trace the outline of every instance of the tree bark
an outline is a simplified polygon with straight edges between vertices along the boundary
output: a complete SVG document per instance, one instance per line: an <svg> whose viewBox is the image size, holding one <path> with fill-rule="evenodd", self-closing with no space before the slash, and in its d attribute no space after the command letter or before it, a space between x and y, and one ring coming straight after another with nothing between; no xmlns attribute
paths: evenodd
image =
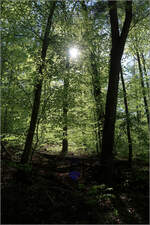
<svg viewBox="0 0 150 225"><path fill-rule="evenodd" d="M112 45L110 57L110 61L109 78L108 88L106 100L105 118L104 125L102 143L102 152L101 156L102 170L104 182L109 185L113 184L112 183L113 167L113 155L114 137L115 127L116 113L118 90L119 77L121 60L123 53L125 44L129 30L130 25L132 18L132 1L126 1L126 7L125 11L126 11L125 19L122 30L121 34L119 35L118 21L117 8L117 3L118 2L109 0L108 4L109 6L109 11L111 27L111 35Z"/></svg>
<svg viewBox="0 0 150 225"><path fill-rule="evenodd" d="M132 164L132 142L130 128L130 123L129 112L128 107L127 96L125 84L123 76L122 68L120 66L120 70L122 85L123 89L124 101L126 116L127 133L128 140L129 154L129 158L128 159L130 167Z"/></svg>
<svg viewBox="0 0 150 225"><path fill-rule="evenodd" d="M150 115L148 105L146 96L145 87L144 81L142 68L140 56L138 50L136 50L136 53L138 64L140 76L141 86L142 87L143 99L145 108L146 118L147 116L148 129L150 129L149 127Z"/></svg>
<svg viewBox="0 0 150 225"><path fill-rule="evenodd" d="M21 162L22 163L24 164L29 162L31 160L32 150L32 146L33 138L36 126L38 114L40 106L40 101L42 88L43 78L43 70L45 62L46 55L49 43L49 37L52 21L53 16L55 8L56 2L57 1L52 1L50 8L49 14L45 31L42 48L41 53L41 60L42 60L41 64L39 68L39 76L35 84L34 93L34 99L31 117L29 130L28 131L26 139L24 151L22 155Z"/></svg>

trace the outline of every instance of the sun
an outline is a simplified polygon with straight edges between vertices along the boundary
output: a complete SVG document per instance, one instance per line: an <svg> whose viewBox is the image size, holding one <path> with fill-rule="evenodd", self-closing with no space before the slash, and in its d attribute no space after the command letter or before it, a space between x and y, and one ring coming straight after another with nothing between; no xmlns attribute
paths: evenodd
<svg viewBox="0 0 150 225"><path fill-rule="evenodd" d="M69 54L71 58L77 58L78 54L79 56L79 50L75 47L73 47L69 49Z"/></svg>

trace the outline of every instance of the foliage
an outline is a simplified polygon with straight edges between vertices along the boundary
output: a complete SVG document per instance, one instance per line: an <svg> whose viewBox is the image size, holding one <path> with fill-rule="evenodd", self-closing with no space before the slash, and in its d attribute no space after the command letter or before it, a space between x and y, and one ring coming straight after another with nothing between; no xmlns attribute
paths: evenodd
<svg viewBox="0 0 150 225"><path fill-rule="evenodd" d="M68 127L68 132L69 150L79 152L96 152L96 132L97 127L95 119L95 114L96 108L93 93L90 51L94 56L95 66L97 67L100 81L102 96L101 103L104 110L106 97L108 78L108 70L110 46L110 28L108 14L108 8L105 1L95 1L91 4L86 2L88 20L85 20L80 2L68 1L56 3L57 4L50 36L49 44L44 71L44 79L42 91L40 111L38 117L38 121L34 138L34 146L40 147L45 144L52 145L57 151L61 151L62 133L62 109L63 87L63 80L66 75L66 54L68 54L68 48L72 46L77 46L80 51L80 55L78 59L74 61L70 58L70 65L69 74L70 84L68 94L69 98ZM1 85L2 97L2 108L1 113L2 117L2 134L6 135L8 141L15 136L17 140L23 144L29 125L34 92L34 85L38 76L38 69L40 62L39 51L40 53L43 36L42 32L45 28L49 5L48 1L7 1L2 1L2 18L1 27L2 35L2 81ZM137 61L135 57L135 47L145 56L145 66L148 73L150 67L148 58L149 34L149 23L148 18L149 12L148 1L134 1L133 6L134 16L133 21L126 46L122 62L127 94L130 119L131 133L133 145L133 158L140 157L147 158L148 154L148 129L147 127L138 68ZM115 141L115 154L124 157L128 157L128 148L126 132L126 122L122 88L120 83L119 91L116 122ZM123 9L123 5L120 1L118 5L118 12L120 21L124 20ZM145 85L146 95L148 96L149 89ZM144 80L145 84L148 78L144 75Z"/></svg>

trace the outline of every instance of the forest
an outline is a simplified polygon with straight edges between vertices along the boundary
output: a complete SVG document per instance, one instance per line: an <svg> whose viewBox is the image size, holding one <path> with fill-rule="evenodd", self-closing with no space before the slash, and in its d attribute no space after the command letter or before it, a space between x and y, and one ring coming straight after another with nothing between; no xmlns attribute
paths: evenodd
<svg viewBox="0 0 150 225"><path fill-rule="evenodd" d="M150 0L57 0L1 0L1 172L1 224L149 224L149 167L150 113L150 37Z"/></svg>

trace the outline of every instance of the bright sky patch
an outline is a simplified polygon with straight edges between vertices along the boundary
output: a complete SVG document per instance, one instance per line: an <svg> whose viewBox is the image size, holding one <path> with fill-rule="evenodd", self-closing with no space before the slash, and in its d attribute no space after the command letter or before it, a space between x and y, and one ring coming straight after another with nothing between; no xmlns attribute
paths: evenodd
<svg viewBox="0 0 150 225"><path fill-rule="evenodd" d="M77 48L73 47L69 49L69 54L71 58L77 58L77 57L79 54L79 50Z"/></svg>

